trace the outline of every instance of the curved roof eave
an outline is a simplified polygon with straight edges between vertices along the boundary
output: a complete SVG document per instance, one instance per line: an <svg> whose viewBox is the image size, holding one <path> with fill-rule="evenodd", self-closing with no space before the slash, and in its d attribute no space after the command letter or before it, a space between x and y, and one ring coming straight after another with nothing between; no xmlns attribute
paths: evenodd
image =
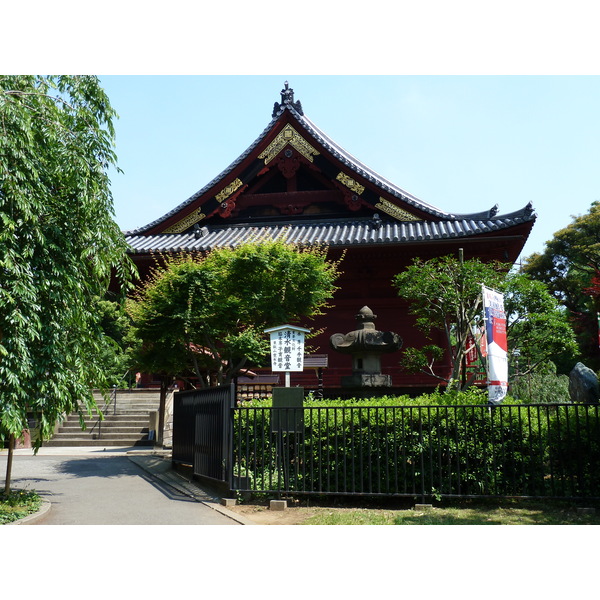
<svg viewBox="0 0 600 600"><path fill-rule="evenodd" d="M144 235L128 234L126 240L132 253L141 254L166 251L203 251L222 246L233 246L261 239L284 239L291 243L303 245L323 244L332 247L379 245L458 240L487 235L528 223L532 225L536 218L534 213L523 210L496 218L444 220L437 222L418 221L410 222L389 221L383 222L368 218L340 220L329 222L317 222L258 224L241 224L211 228L206 226L193 233Z"/></svg>

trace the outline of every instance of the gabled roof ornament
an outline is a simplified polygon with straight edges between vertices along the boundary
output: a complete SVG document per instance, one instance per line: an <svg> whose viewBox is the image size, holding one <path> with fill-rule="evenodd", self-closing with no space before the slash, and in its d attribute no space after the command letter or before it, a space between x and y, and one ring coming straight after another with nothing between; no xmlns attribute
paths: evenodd
<svg viewBox="0 0 600 600"><path fill-rule="evenodd" d="M294 101L294 92L292 88L290 88L288 83L286 80L284 90L281 90L281 103L275 103L272 115L273 118L277 116L283 110L286 105L291 107L297 111L300 115L304 115L300 101Z"/></svg>

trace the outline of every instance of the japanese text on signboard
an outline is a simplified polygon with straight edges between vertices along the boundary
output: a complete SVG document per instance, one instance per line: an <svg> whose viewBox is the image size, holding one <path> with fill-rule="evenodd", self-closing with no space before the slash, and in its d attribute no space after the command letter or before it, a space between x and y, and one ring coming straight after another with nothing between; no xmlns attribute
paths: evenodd
<svg viewBox="0 0 600 600"><path fill-rule="evenodd" d="M298 331L291 329L285 329L271 333L271 349L272 371L283 371L290 372L303 370L304 348L304 332Z"/></svg>

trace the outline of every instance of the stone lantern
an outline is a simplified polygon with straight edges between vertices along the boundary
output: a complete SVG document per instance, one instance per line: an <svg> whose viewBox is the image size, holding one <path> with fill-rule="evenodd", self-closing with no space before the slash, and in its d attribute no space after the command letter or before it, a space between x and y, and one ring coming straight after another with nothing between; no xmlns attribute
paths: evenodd
<svg viewBox="0 0 600 600"><path fill-rule="evenodd" d="M402 345L402 340L398 334L391 332L384 332L376 330L374 322L376 316L369 307L364 306L356 316L357 324L357 329L346 334L337 333L331 336L330 345L335 351L352 355L352 375L343 377L341 383L342 387L362 388L375 387L390 387L392 383L391 376L381 374L381 354L394 352L400 349Z"/></svg>

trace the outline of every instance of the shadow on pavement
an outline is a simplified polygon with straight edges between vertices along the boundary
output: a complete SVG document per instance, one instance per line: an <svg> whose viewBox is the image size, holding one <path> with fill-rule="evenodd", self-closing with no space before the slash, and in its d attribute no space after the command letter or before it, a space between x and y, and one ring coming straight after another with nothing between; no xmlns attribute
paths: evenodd
<svg viewBox="0 0 600 600"><path fill-rule="evenodd" d="M56 472L79 478L92 477L105 478L128 477L138 477L147 482L169 499L184 502L196 502L196 500L170 486L147 472L124 456L114 456L110 457L75 458L62 461L56 464Z"/></svg>

